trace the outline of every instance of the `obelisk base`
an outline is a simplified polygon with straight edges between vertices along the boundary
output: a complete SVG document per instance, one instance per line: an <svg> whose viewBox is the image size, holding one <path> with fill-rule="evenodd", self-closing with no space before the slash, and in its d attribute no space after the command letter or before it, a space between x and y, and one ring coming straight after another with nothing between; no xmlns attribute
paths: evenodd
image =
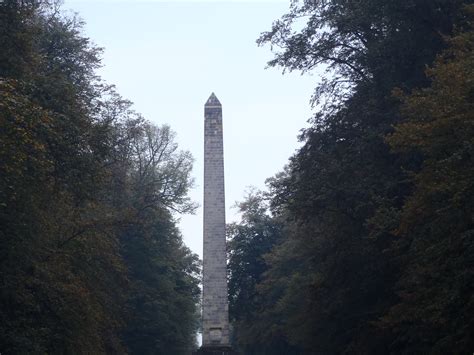
<svg viewBox="0 0 474 355"><path fill-rule="evenodd" d="M233 350L230 346L203 346L197 350L194 354L195 355L238 355L238 353Z"/></svg>

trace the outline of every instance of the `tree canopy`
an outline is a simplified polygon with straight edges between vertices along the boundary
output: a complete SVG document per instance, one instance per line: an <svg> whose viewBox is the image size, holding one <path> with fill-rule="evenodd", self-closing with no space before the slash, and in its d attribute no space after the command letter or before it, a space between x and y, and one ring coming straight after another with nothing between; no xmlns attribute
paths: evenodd
<svg viewBox="0 0 474 355"><path fill-rule="evenodd" d="M241 295L252 292L253 300L258 300L258 316L245 319L245 309L238 309L234 315L236 346L274 354L285 346L285 354L394 353L444 353L469 354L472 348L472 229L473 223L472 188L472 2L468 1L293 1L289 13L274 23L271 30L262 34L257 42L261 45L271 44L276 54L268 65L305 73L322 64L328 70L317 86L313 98L316 114L301 136L302 145L282 172L267 180L269 207L267 223L278 223L281 232L277 243L255 255L258 248L248 251L240 245L240 232L231 233L230 281ZM238 275L231 256L242 252L240 259L251 257L255 260L247 269L260 265L260 281L249 284ZM230 230L247 230L248 243L259 243L259 228L244 217L239 225ZM235 296L231 288L230 301Z"/></svg>
<svg viewBox="0 0 474 355"><path fill-rule="evenodd" d="M83 23L76 17L63 16L58 2L5 0L0 5L0 147L0 270L2 282L0 288L0 349L5 353L78 353L188 354L195 346L198 317L200 262L184 244L176 223L176 212L192 212L195 207L186 194L193 183L190 173L193 161L190 153L179 150L170 126L155 126L133 111L131 104L97 76L96 70L101 64L101 50L82 34Z"/></svg>

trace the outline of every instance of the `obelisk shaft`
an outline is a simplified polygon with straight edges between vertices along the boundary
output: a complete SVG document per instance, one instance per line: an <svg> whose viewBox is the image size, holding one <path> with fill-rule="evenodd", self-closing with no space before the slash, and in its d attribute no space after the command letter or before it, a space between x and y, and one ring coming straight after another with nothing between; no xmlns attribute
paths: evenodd
<svg viewBox="0 0 474 355"><path fill-rule="evenodd" d="M204 155L204 215L203 226L204 230L203 263L203 346L229 346L229 332L226 265L225 206L224 173L222 106L213 93L205 104Z"/></svg>

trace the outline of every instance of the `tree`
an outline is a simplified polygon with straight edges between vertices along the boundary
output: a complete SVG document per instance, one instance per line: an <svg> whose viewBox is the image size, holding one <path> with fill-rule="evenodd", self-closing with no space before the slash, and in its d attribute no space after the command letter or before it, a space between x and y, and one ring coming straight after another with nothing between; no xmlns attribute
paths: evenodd
<svg viewBox="0 0 474 355"><path fill-rule="evenodd" d="M461 10L465 1L418 1L402 2L365 0L354 2L334 1L293 2L290 13L275 23L271 31L261 34L259 44L269 43L279 49L269 66L282 66L285 70L311 71L316 65L325 64L329 72L315 92L314 103L325 102L301 137L303 145L291 159L284 172L269 181L272 212L285 224L283 242L275 247L267 257L268 269L259 287L267 302L266 326L287 337L290 344L297 345L309 353L391 353L407 351L426 351L424 347L414 348L393 345L399 340L390 328L378 323L399 300L399 295L394 290L406 266L400 248L393 248L398 238L395 232L402 217L405 202L415 187L406 170L418 170L424 159L417 151L412 154L392 154L385 137L402 118L399 101L392 96L393 88L411 89L430 85L423 71L446 45L443 37L452 33L455 24L462 26L466 19Z"/></svg>
<svg viewBox="0 0 474 355"><path fill-rule="evenodd" d="M386 138L394 151L406 153L415 152L423 157L421 168L411 171L415 189L404 205L397 230L400 241L397 247L402 250L405 265L396 289L401 300L393 306L382 320L382 325L397 333L396 347L421 351L429 351L435 353L468 353L473 346L472 340L473 322L467 315L473 313L472 285L474 281L471 269L473 261L473 203L474 185L472 181L474 166L472 151L474 144L472 95L474 91L474 33L471 29L466 32L459 33L447 41L451 46L439 56L434 65L427 73L432 82L430 87L420 90L415 90L410 94L396 93L403 103L404 121L395 126L395 132ZM471 5L469 11L471 18L474 10Z"/></svg>
<svg viewBox="0 0 474 355"><path fill-rule="evenodd" d="M130 353L143 354L187 354L196 347L197 317L197 307L200 295L200 265L198 257L185 247L171 212L191 212L194 208L186 194L192 183L190 173L192 166L192 158L189 152L178 151L177 145L174 141L174 134L168 126L158 127L146 122L142 122L137 125L125 125L127 140L127 151L123 177L129 190L119 204L133 212L131 222L121 232L121 245L124 261L129 271L131 293L127 300L127 320L124 332L124 341Z"/></svg>
<svg viewBox="0 0 474 355"><path fill-rule="evenodd" d="M267 331L268 319L262 319L265 310L269 305L259 292L259 285L263 280L268 267L264 257L281 241L282 226L277 219L272 218L268 211L267 200L262 192L252 190L246 197L245 201L238 204L239 210L242 216L241 222L227 225L228 252L229 313L233 329L235 347L245 354L282 354L297 353L287 343L284 337L264 337L263 334Z"/></svg>
<svg viewBox="0 0 474 355"><path fill-rule="evenodd" d="M127 303L128 320L124 332L124 341L131 354L189 354L196 346L196 336L198 324L196 312L201 290L198 286L200 281L200 263L196 255L191 253L183 244L179 233L170 216L160 216L163 212L155 213L154 222L148 217L149 222L145 225L130 226L122 236L122 248L125 261L130 273L131 285L131 291Z"/></svg>
<svg viewBox="0 0 474 355"><path fill-rule="evenodd" d="M192 158L189 153L179 151L169 127L156 127L132 110L131 103L120 96L113 87L102 82L95 71L100 64L100 50L81 34L82 22L76 17L63 17L58 2L5 0L0 5L0 167L2 171L0 179L0 276L0 348L7 353L144 353L143 349L153 353L166 353L167 348L179 353L191 349L195 343L199 264L196 256L184 246L172 211L191 212L194 207L187 196L191 180ZM128 335L150 320L144 336L148 341L137 346Z"/></svg>
<svg viewBox="0 0 474 355"><path fill-rule="evenodd" d="M69 352L81 345L84 352L104 349L117 352L123 351L116 331L120 326L120 293L113 292L111 286L119 288L125 278L117 251L116 239L111 233L108 210L99 197L105 186L103 162L93 148L94 121L86 113L86 103L80 96L92 90L93 84L88 80L98 61L95 50L78 36L78 23L61 20L54 7L47 3L7 1L0 5L1 28L0 41L6 45L6 50L0 57L0 77L2 88L0 108L3 175L1 184L2 260L0 268L4 282L1 289L2 327L0 334L2 348L8 352L47 352L52 350ZM67 55L73 56L75 60L65 61ZM84 80L81 87L76 80ZM52 40L65 37L69 40Z"/></svg>
<svg viewBox="0 0 474 355"><path fill-rule="evenodd" d="M317 0L315 1L292 1L289 13L273 23L271 31L264 32L257 41L261 45L268 43L281 50L275 52L275 58L268 62L268 66L280 66L286 70L307 72L322 64L327 67L327 74L315 91L313 102L318 103L322 95L327 97L329 105L324 108L325 114L331 114L338 110L348 98L368 85L385 92L404 81L409 88L426 82L423 73L425 64L431 62L435 53L443 46L442 34L449 34L456 16L464 1L460 0L414 1L395 3L391 1L369 0L355 1L335 0L329 1Z"/></svg>

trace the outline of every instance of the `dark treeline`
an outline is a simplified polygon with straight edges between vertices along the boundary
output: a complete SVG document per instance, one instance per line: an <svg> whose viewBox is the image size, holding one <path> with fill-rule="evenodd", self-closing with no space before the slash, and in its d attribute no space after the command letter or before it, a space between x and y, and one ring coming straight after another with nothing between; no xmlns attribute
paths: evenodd
<svg viewBox="0 0 474 355"><path fill-rule="evenodd" d="M471 354L474 348L474 163L474 9L471 1L451 0L404 0L315 1L293 2L289 13L274 23L271 31L262 34L258 43L272 45L277 51L270 65L303 72L310 71L319 64L325 65L326 75L316 89L313 102L318 112L301 136L302 146L291 158L283 172L268 180L268 193L252 192L241 205L242 221L229 227L229 294L235 346L246 354Z"/></svg>
<svg viewBox="0 0 474 355"><path fill-rule="evenodd" d="M95 72L100 65L100 50L81 34L82 23L76 18L62 16L57 2L4 0L0 4L0 333L0 353L5 354L95 354L99 353L168 354L188 354L195 345L195 336L198 325L199 259L184 246L174 218L174 212L190 212L195 208L186 195L192 183L190 176L192 161L190 154L179 150L169 127L152 125L131 109L131 103L118 96L113 87L102 82Z"/></svg>

